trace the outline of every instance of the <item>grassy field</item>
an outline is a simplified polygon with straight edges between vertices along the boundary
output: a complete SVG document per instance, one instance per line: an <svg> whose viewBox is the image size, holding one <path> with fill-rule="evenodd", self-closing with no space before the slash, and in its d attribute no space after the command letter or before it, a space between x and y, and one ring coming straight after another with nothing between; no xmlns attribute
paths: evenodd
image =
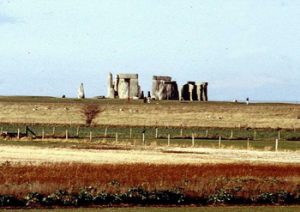
<svg viewBox="0 0 300 212"><path fill-rule="evenodd" d="M296 129L300 128L300 105L294 104L253 104L247 105L239 103L221 102L190 102L168 101L154 101L150 104L144 104L142 100L130 101L125 100L91 99L80 100L74 99L65 99L45 97L0 97L0 106L2 109L0 112L0 122L5 123L28 123L59 124L76 125L85 123L80 111L84 105L91 104L98 104L104 111L95 119L95 124L101 125L136 126L165 126L204 127L246 128L248 127L255 128L283 128Z"/></svg>
<svg viewBox="0 0 300 212"><path fill-rule="evenodd" d="M154 196L166 200L177 192L189 201L205 205L233 204L237 201L241 204L300 204L300 167L297 163L300 146L300 104L246 104L223 102L198 102L154 101L149 104L138 101L98 99L65 99L46 97L0 97L0 132L24 132L25 125L36 133L36 137L0 137L1 155L6 156L0 166L0 207L6 204L6 195L12 195L21 199L25 197L29 207L40 206L44 200L52 201L58 190L66 191L60 197L69 204L76 205L73 201L84 197L95 198L106 196L105 205L119 205L118 201L133 201L132 194L148 201ZM228 207L176 208L179 211L248 211L294 211L300 209L296 207L256 207L250 208ZM104 110L95 119L91 127L86 127L85 118L82 112L83 108L94 103ZM27 163L16 160L15 151L24 153L24 159L37 158L41 154L45 154L47 162L50 156L57 160L51 163ZM187 159L188 163L159 164L153 163L136 163L147 156L151 159L152 154L170 161ZM119 158L120 163L110 164L103 164L101 158L116 156L117 149L124 158ZM93 157L88 161L92 161L99 156L96 163L71 162L73 157ZM192 151L197 148L180 148L181 152L174 147L193 147L213 147L212 152L203 154L204 150ZM139 211L170 211L174 208L138 208ZM137 208L108 208L103 210L116 211L131 211ZM130 159L128 153L134 158L134 163L124 164L125 158ZM218 154L223 148L228 152L226 156L229 163L224 163L224 152ZM70 162L57 162L60 157L64 159L69 155ZM275 150L275 139L279 139L278 152L269 152ZM141 193L130 193L132 188L141 188ZM240 163L229 162L234 157L242 159ZM294 155L294 163L281 163L283 159L289 162ZM265 150L267 151L240 151L235 149ZM214 155L220 162L208 161ZM164 152L168 145L175 148ZM261 164L255 163L255 157L261 160ZM273 162L272 157L277 158L277 164ZM54 155L47 155L47 150ZM91 205L94 200L87 200ZM192 165L191 159L197 162ZM67 209L56 209L63 212ZM247 158L249 163L243 163ZM64 205L61 201L58 205Z"/></svg>

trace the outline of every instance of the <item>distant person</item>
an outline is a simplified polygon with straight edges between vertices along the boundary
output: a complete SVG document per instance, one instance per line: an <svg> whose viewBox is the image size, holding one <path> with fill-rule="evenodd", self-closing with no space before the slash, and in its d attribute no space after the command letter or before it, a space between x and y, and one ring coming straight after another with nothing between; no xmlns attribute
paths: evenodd
<svg viewBox="0 0 300 212"><path fill-rule="evenodd" d="M249 97L247 97L246 100L246 104L249 105Z"/></svg>

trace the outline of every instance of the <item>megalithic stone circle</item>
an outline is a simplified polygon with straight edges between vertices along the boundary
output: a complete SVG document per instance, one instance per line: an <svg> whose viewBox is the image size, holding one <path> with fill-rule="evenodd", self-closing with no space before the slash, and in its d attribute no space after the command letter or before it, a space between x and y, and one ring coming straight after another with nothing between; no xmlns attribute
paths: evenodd
<svg viewBox="0 0 300 212"><path fill-rule="evenodd" d="M172 81L172 78L169 76L153 76L152 83L152 89L151 98L158 100L175 100L196 101L194 100L203 101L208 101L208 83L206 82L196 84L194 81L189 81L182 86L178 87L176 81ZM116 98L124 99L128 98L137 99L143 97L142 93L141 88L138 82L138 74L117 74L114 82L111 72L108 76L108 81L107 98ZM149 91L148 96L150 95Z"/></svg>

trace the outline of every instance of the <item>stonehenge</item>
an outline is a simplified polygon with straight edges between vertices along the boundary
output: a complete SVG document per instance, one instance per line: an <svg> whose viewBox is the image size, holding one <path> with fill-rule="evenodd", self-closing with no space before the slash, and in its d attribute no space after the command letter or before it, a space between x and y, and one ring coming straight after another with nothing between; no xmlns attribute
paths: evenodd
<svg viewBox="0 0 300 212"><path fill-rule="evenodd" d="M152 81L152 92L148 91L147 96L149 98L157 100L169 100L192 101L208 101L208 82L201 82L189 81L185 84L181 86L178 86L176 81L172 81L172 77L168 76L153 76ZM138 74L117 74L114 82L112 73L109 73L108 78L107 98L132 99L140 99L145 97L144 92L140 88L138 81Z"/></svg>
<svg viewBox="0 0 300 212"><path fill-rule="evenodd" d="M117 74L116 77L115 82L113 82L113 78L112 73L109 73L108 78L108 85L107 98L131 99L139 99L142 93L138 82L138 74Z"/></svg>

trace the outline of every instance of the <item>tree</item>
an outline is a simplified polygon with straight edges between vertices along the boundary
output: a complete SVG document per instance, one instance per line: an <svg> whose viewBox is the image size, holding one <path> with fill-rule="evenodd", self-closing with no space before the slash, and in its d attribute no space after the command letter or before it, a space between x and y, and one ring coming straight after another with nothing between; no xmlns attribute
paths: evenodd
<svg viewBox="0 0 300 212"><path fill-rule="evenodd" d="M81 111L82 114L85 119L86 124L87 126L91 126L93 121L99 114L100 113L104 111L105 110L101 109L99 105L95 104L86 104L88 105L84 105Z"/></svg>

